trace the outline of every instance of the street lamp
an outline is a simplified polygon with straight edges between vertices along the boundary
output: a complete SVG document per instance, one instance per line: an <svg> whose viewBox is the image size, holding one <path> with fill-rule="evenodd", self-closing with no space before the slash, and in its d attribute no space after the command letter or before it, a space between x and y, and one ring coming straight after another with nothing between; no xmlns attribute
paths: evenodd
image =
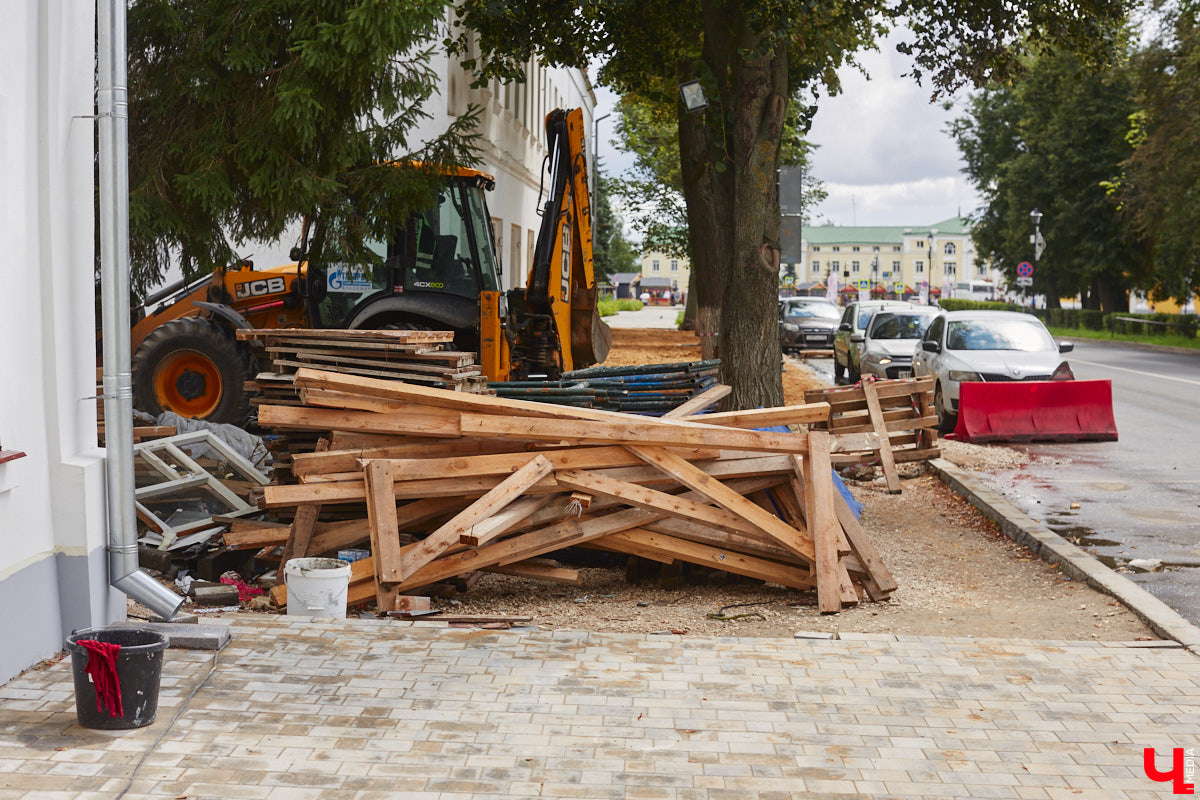
<svg viewBox="0 0 1200 800"><path fill-rule="evenodd" d="M1034 233L1030 240L1033 245L1033 260L1034 274L1037 275L1037 263L1041 247L1040 222L1044 214L1036 208L1030 212L1030 218L1034 227ZM1030 310L1032 311L1034 307L1034 296L1032 284L1029 288Z"/></svg>
<svg viewBox="0 0 1200 800"><path fill-rule="evenodd" d="M595 229L596 205L597 205L600 180L598 165L598 128L601 121L611 116L611 113L607 113L599 117L593 119L592 164L591 174L593 179L591 188L592 194L590 201L591 221L594 232Z"/></svg>

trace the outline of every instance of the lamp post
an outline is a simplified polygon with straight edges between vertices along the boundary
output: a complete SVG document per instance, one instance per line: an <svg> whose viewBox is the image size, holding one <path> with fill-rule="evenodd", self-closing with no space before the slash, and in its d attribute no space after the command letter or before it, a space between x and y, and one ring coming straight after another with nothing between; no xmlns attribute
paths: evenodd
<svg viewBox="0 0 1200 800"><path fill-rule="evenodd" d="M872 262L872 284L870 293L873 297L875 294L875 289L878 285L878 256L874 256Z"/></svg>
<svg viewBox="0 0 1200 800"><path fill-rule="evenodd" d="M933 242L931 237L928 245L927 256L927 281L931 291L933 287L933 273L934 269L933 260Z"/></svg>
<svg viewBox="0 0 1200 800"><path fill-rule="evenodd" d="M592 194L590 200L591 222L594 231L595 229L596 210L600 181L600 177L598 167L598 128L601 121L611 116L611 113L607 113L599 117L593 119L592 164L591 174L593 179L591 188Z"/></svg>
<svg viewBox="0 0 1200 800"><path fill-rule="evenodd" d="M1034 233L1031 237L1031 242L1033 245L1033 259L1034 275L1037 275L1037 263L1043 244L1040 233L1040 222L1044 214L1036 208L1030 212L1030 218L1034 227ZM1032 284L1029 288L1029 305L1031 312L1034 308L1034 296Z"/></svg>

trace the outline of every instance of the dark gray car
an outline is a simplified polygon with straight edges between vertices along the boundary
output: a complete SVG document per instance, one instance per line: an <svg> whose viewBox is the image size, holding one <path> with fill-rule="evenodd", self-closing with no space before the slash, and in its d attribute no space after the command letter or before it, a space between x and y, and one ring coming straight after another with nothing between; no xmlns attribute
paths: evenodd
<svg viewBox="0 0 1200 800"><path fill-rule="evenodd" d="M807 350L828 350L832 348L840 314L840 309L823 298L789 298L781 301L780 312L780 336L781 346L784 352L797 352Z"/></svg>

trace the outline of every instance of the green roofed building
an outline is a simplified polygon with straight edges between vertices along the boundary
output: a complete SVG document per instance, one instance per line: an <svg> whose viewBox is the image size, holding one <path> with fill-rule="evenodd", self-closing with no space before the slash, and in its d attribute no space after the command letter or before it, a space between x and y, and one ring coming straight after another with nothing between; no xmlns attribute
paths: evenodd
<svg viewBox="0 0 1200 800"><path fill-rule="evenodd" d="M889 296L920 294L923 288L936 296L987 299L1000 295L997 278L986 262L977 261L968 219L957 216L930 225L912 226L804 226L802 237L802 263L796 266L796 282L818 282L828 285L831 273L835 274L839 288L849 286Z"/></svg>

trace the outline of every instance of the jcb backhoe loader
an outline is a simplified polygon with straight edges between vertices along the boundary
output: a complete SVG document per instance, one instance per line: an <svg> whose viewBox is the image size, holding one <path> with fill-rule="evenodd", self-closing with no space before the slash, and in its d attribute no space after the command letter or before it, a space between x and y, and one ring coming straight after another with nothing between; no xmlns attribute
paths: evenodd
<svg viewBox="0 0 1200 800"><path fill-rule="evenodd" d="M548 191L531 268L524 288L501 292L499 262L484 193L495 186L491 176L463 167L448 174L436 207L413 217L390 241L372 245L383 265L370 270L309 263L300 249L294 253L295 263L258 271L249 265L219 269L192 284L172 286L146 303L156 308L132 327L135 407L153 413L168 409L185 416L241 424L249 413L249 396L243 384L255 375L256 359L248 344L235 340L234 329L295 327L369 329L387 328L454 330L456 349L476 352L488 380L556 378L563 372L603 362L611 344L611 330L598 318L582 111L553 111L546 117Z"/></svg>

